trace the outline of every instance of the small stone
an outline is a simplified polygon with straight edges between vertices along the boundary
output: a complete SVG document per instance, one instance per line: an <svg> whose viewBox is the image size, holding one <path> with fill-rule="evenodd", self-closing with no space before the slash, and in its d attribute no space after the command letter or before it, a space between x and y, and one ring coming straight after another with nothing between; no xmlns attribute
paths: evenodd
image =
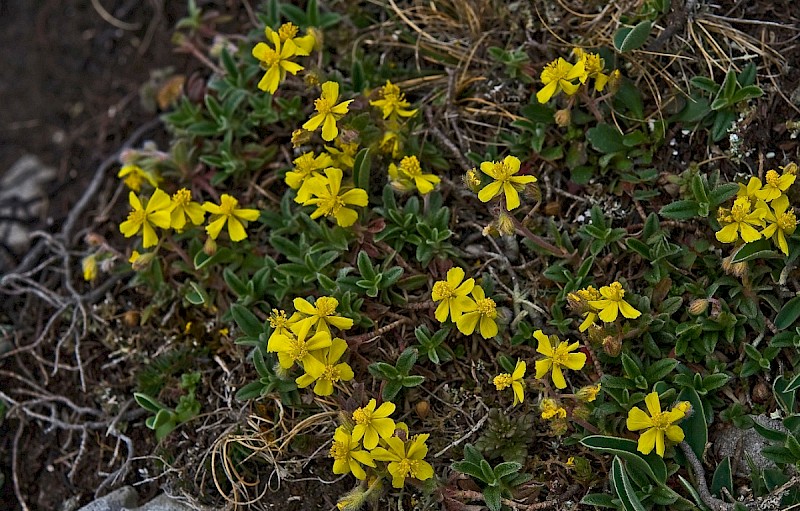
<svg viewBox="0 0 800 511"><path fill-rule="evenodd" d="M130 486L125 486L94 501L79 509L78 511L125 511L135 507L138 503L138 496L135 490Z"/></svg>

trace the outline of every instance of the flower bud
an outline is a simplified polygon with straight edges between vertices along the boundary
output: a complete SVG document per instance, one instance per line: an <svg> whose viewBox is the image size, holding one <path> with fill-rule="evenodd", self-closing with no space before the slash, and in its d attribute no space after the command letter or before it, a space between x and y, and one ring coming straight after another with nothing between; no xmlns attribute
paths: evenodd
<svg viewBox="0 0 800 511"><path fill-rule="evenodd" d="M798 167L797 163L793 162L790 162L789 164L784 167L781 168L784 174L787 175L796 175L798 172Z"/></svg>
<svg viewBox="0 0 800 511"><path fill-rule="evenodd" d="M511 216L503 212L499 216L495 223L497 231L502 235L508 236L512 235L516 232L516 228L514 224L513 220Z"/></svg>
<svg viewBox="0 0 800 511"><path fill-rule="evenodd" d="M428 415L430 411L430 406L427 400L421 400L416 403L415 408L415 412L420 418L424 420Z"/></svg>
<svg viewBox="0 0 800 511"><path fill-rule="evenodd" d="M612 357L616 357L620 355L622 347L622 340L615 336L606 336L603 340L602 344L604 352Z"/></svg>
<svg viewBox="0 0 800 511"><path fill-rule="evenodd" d="M477 169L473 168L468 170L463 179L465 184L472 192L477 193L481 188L481 181L480 176Z"/></svg>
<svg viewBox="0 0 800 511"><path fill-rule="evenodd" d="M203 252L209 256L213 256L217 251L218 246L215 240L209 236L206 240L203 247Z"/></svg>
<svg viewBox="0 0 800 511"><path fill-rule="evenodd" d="M598 383L593 385L583 387L577 391L576 395L577 399L583 402L591 402L595 401L598 394L601 389L601 385L602 384Z"/></svg>
<svg viewBox="0 0 800 511"><path fill-rule="evenodd" d="M571 114L570 110L566 109L562 109L555 112L554 118L556 123L559 127L566 127L570 125L571 119Z"/></svg>
<svg viewBox="0 0 800 511"><path fill-rule="evenodd" d="M707 309L709 304L709 300L705 299L694 299L689 305L688 310L690 314L695 315L699 315L704 313Z"/></svg>
<svg viewBox="0 0 800 511"><path fill-rule="evenodd" d="M91 254L90 256L84 257L82 261L82 265L83 277L85 281L90 282L96 279L98 271L97 258L97 254Z"/></svg>
<svg viewBox="0 0 800 511"><path fill-rule="evenodd" d="M129 261L132 265L132 269L136 271L141 271L147 268L150 264L155 256L154 252L148 252L143 254L139 254L135 250Z"/></svg>
<svg viewBox="0 0 800 511"><path fill-rule="evenodd" d="M301 128L293 131L291 141L293 147L296 148L306 144L311 140L312 133Z"/></svg>

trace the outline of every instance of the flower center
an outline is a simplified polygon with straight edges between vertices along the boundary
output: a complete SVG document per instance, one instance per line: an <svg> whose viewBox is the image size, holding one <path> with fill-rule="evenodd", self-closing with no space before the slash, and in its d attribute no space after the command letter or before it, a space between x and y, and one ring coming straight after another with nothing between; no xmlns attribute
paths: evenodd
<svg viewBox="0 0 800 511"><path fill-rule="evenodd" d="M496 387L496 390L503 390L508 387L512 384L513 380L510 374L506 373L501 373L492 380Z"/></svg>
<svg viewBox="0 0 800 511"><path fill-rule="evenodd" d="M783 231L793 231L797 223L795 215L793 211L787 211L777 217L777 223L779 228Z"/></svg>
<svg viewBox="0 0 800 511"><path fill-rule="evenodd" d="M416 156L408 156L410 157L405 157L401 160L400 167L406 174L412 177L420 176L422 172L419 161Z"/></svg>
<svg viewBox="0 0 800 511"><path fill-rule="evenodd" d="M587 73L592 74L601 72L603 68L599 55L590 53L585 55L584 66Z"/></svg>
<svg viewBox="0 0 800 511"><path fill-rule="evenodd" d="M554 364L565 365L569 355L570 355L570 351L568 349L568 345L566 342L562 342L554 351L552 359Z"/></svg>
<svg viewBox="0 0 800 511"><path fill-rule="evenodd" d="M779 183L780 175L774 170L768 170L765 176L765 180L768 185L777 188L779 187Z"/></svg>
<svg viewBox="0 0 800 511"><path fill-rule="evenodd" d="M142 224L146 221L147 215L145 210L134 210L129 213L127 219L132 222L136 224Z"/></svg>
<svg viewBox="0 0 800 511"><path fill-rule="evenodd" d="M128 175L124 180L125 185L129 188L133 190L138 192L140 190L144 180L142 176L138 173L135 172Z"/></svg>
<svg viewBox="0 0 800 511"><path fill-rule="evenodd" d="M546 84L558 80L564 79L568 74L572 67L565 61L557 60L550 63L543 69L541 76L542 82Z"/></svg>
<svg viewBox="0 0 800 511"><path fill-rule="evenodd" d="M319 98L314 100L315 108L319 114L326 115L330 114L333 106L326 98Z"/></svg>
<svg viewBox="0 0 800 511"><path fill-rule="evenodd" d="M323 317L333 315L336 311L338 305L338 301L334 298L328 297L320 297L316 302L316 307L318 316Z"/></svg>
<svg viewBox="0 0 800 511"><path fill-rule="evenodd" d="M440 281L435 283L432 290L435 295L441 296L442 300L446 300L450 298L454 295L454 291L450 284L445 281Z"/></svg>
<svg viewBox="0 0 800 511"><path fill-rule="evenodd" d="M750 204L749 200L745 197L741 197L736 199L731 209L731 216L734 222L743 222L745 218L750 212Z"/></svg>
<svg viewBox="0 0 800 511"><path fill-rule="evenodd" d="M398 464L398 471L403 478L408 476L412 476L417 470L419 464L417 460L411 460L404 457Z"/></svg>
<svg viewBox="0 0 800 511"><path fill-rule="evenodd" d="M290 22L282 25L279 29L278 33L281 41L284 42L290 39L292 39L297 35L299 28L291 23Z"/></svg>
<svg viewBox="0 0 800 511"><path fill-rule="evenodd" d="M347 460L349 456L349 449L347 445L343 442L337 441L334 440L330 449L329 455L337 461L342 460Z"/></svg>
<svg viewBox="0 0 800 511"><path fill-rule="evenodd" d="M271 47L267 47L264 52L262 58L262 62L267 68L279 65L280 59L280 54Z"/></svg>
<svg viewBox="0 0 800 511"><path fill-rule="evenodd" d="M285 311L276 309L273 309L271 314L268 319L270 326L274 329L281 329L285 328L288 321Z"/></svg>
<svg viewBox="0 0 800 511"><path fill-rule="evenodd" d="M327 365L324 369L322 376L319 378L332 382L338 382L341 378L338 368L333 365Z"/></svg>
<svg viewBox="0 0 800 511"><path fill-rule="evenodd" d="M306 153L294 160L295 166L295 172L305 176L311 173L315 169L314 162L314 157L312 153Z"/></svg>
<svg viewBox="0 0 800 511"><path fill-rule="evenodd" d="M622 301L624 296L625 292L620 283L614 281L609 287L611 292L609 300L610 299L614 301Z"/></svg>
<svg viewBox="0 0 800 511"><path fill-rule="evenodd" d="M352 416L353 420L359 425L366 425L370 423L372 416L372 412L367 409L362 407L355 410Z"/></svg>
<svg viewBox="0 0 800 511"><path fill-rule="evenodd" d="M665 412L661 412L651 417L652 419L653 427L659 430L665 431L671 424L669 419L669 415Z"/></svg>
<svg viewBox="0 0 800 511"><path fill-rule="evenodd" d="M299 361L308 355L308 351L305 342L295 339L292 340L290 349L288 351L289 356L295 361Z"/></svg>
<svg viewBox="0 0 800 511"><path fill-rule="evenodd" d="M187 188L182 188L175 193L172 198L173 202L175 203L177 207L183 207L187 205L191 201L192 197L191 193Z"/></svg>
<svg viewBox="0 0 800 511"><path fill-rule="evenodd" d="M514 172L502 162L495 162L493 169L496 176L496 180L504 182L509 180L509 179Z"/></svg>
<svg viewBox="0 0 800 511"><path fill-rule="evenodd" d="M233 197L227 195L223 195L221 199L220 208L222 215L228 216L232 215L234 211L238 204L238 200Z"/></svg>
<svg viewBox="0 0 800 511"><path fill-rule="evenodd" d="M487 317L492 318L496 317L496 305L493 299L489 298L484 298L476 301L477 307L478 312L482 315Z"/></svg>

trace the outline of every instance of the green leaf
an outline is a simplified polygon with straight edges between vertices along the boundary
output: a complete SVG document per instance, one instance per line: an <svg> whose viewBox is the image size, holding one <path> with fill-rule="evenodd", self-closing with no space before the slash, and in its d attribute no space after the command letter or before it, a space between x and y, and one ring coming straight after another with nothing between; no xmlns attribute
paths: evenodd
<svg viewBox="0 0 800 511"><path fill-rule="evenodd" d="M369 190L371 167L371 158L369 152L369 148L366 148L359 151L354 160L353 173L355 186L364 190Z"/></svg>
<svg viewBox="0 0 800 511"><path fill-rule="evenodd" d="M662 217L675 220L687 220L699 216L699 202L692 200L679 200L662 207L659 213Z"/></svg>
<svg viewBox="0 0 800 511"><path fill-rule="evenodd" d="M761 450L762 454L767 458L777 463L786 464L794 464L798 459L793 455L789 449L781 445L768 445Z"/></svg>
<svg viewBox="0 0 800 511"><path fill-rule="evenodd" d="M502 505L501 497L500 488L495 486L489 486L484 489L484 500L488 508L492 511L501 511Z"/></svg>
<svg viewBox="0 0 800 511"><path fill-rule="evenodd" d="M786 303L776 317L774 323L776 328L780 330L785 329L794 324L800 315L800 296L795 296L795 297L786 302Z"/></svg>
<svg viewBox="0 0 800 511"><path fill-rule="evenodd" d="M519 471L522 467L521 463L515 462L503 462L496 466L494 470L495 477L499 480L507 476Z"/></svg>
<svg viewBox="0 0 800 511"><path fill-rule="evenodd" d="M608 494L602 493L592 493L584 496L580 503L587 506L591 506L609 508L616 508L613 496Z"/></svg>
<svg viewBox="0 0 800 511"><path fill-rule="evenodd" d="M704 91L712 95L716 95L720 89L720 87L713 79L706 77L700 76L696 76L690 79L691 85Z"/></svg>
<svg viewBox="0 0 800 511"><path fill-rule="evenodd" d="M418 352L416 348L410 347L403 351L401 355L398 358L395 366L399 374L406 375L410 372L418 357Z"/></svg>
<svg viewBox="0 0 800 511"><path fill-rule="evenodd" d="M384 401L390 401L394 400L401 390L402 390L403 386L401 382L396 380L392 380L387 382L384 388L382 393L382 397Z"/></svg>
<svg viewBox="0 0 800 511"><path fill-rule="evenodd" d="M714 390L723 386L728 382L730 378L727 374L721 373L717 373L708 376L704 378L702 383L703 389L707 392Z"/></svg>
<svg viewBox="0 0 800 511"><path fill-rule="evenodd" d="M377 274L372 264L368 255L365 251L360 251L357 258L357 264L360 273L363 278L369 281L374 281L377 276Z"/></svg>
<svg viewBox="0 0 800 511"><path fill-rule="evenodd" d="M771 242L769 240L761 239L756 241L744 244L732 255L731 262L736 263L743 262L755 259L761 259L783 257L773 250Z"/></svg>
<svg viewBox="0 0 800 511"><path fill-rule="evenodd" d="M478 480L483 481L483 475L479 465L469 461L458 461L451 464L453 469L459 472L463 473L472 477Z"/></svg>
<svg viewBox="0 0 800 511"><path fill-rule="evenodd" d="M691 184L692 191L696 200L700 203L709 202L709 198L707 190L707 184L702 177L698 173L692 177Z"/></svg>
<svg viewBox="0 0 800 511"><path fill-rule="evenodd" d="M258 338L260 334L264 331L263 325L253 313L245 307L239 304L233 304L231 307L231 313L236 323L246 336Z"/></svg>
<svg viewBox="0 0 800 511"><path fill-rule="evenodd" d="M731 125L736 119L737 113L728 109L717 111L712 125L711 132L712 140L716 142L720 141L726 136Z"/></svg>
<svg viewBox="0 0 800 511"><path fill-rule="evenodd" d="M796 398L796 394L794 391L790 392L785 391L789 382L781 374L775 378L773 385L773 392L778 403L785 412L789 414L794 413L794 409Z"/></svg>
<svg viewBox="0 0 800 511"><path fill-rule="evenodd" d="M155 399L143 393L134 392L134 398L137 403L143 408L153 413L157 413L165 407Z"/></svg>
<svg viewBox="0 0 800 511"><path fill-rule="evenodd" d="M591 143L593 148L598 151L605 154L610 154L620 152L624 152L628 149L623 142L623 136L617 128L608 124L601 123L596 126L586 131L586 138Z"/></svg>
<svg viewBox="0 0 800 511"><path fill-rule="evenodd" d="M627 353L623 353L621 357L621 361L623 366L626 377L630 379L634 379L642 375L641 370L639 366Z"/></svg>
<svg viewBox="0 0 800 511"><path fill-rule="evenodd" d="M636 494L632 484L624 467L620 458L616 455L612 463L611 478L612 485L622 504L623 511L646 511L646 509Z"/></svg>
<svg viewBox="0 0 800 511"><path fill-rule="evenodd" d="M738 183L725 183L714 188L710 195L710 201L712 205L716 206L724 202L733 197L738 193L739 187Z"/></svg>
<svg viewBox="0 0 800 511"><path fill-rule="evenodd" d="M591 449L621 457L635 470L644 474L651 478L656 484L665 484L667 477L667 469L664 460L654 452L645 456L638 451L638 445L636 441L615 437L599 435L591 435L580 440L581 444Z"/></svg>
<svg viewBox="0 0 800 511"><path fill-rule="evenodd" d="M793 392L799 388L800 388L800 373L796 374L791 380L789 380L784 390L782 391L787 392Z"/></svg>
<svg viewBox="0 0 800 511"><path fill-rule="evenodd" d="M257 399L261 397L262 391L265 387L261 381L256 381L249 383L236 392L235 399L239 401L248 401L253 399Z"/></svg>
<svg viewBox="0 0 800 511"><path fill-rule="evenodd" d="M419 375L413 375L409 376L402 377L402 386L409 388L421 385L424 381L426 377Z"/></svg>
<svg viewBox="0 0 800 511"><path fill-rule="evenodd" d="M728 491L733 495L733 483L730 457L725 457L714 472L710 488L711 493L721 497L721 493L720 492L723 487L728 489Z"/></svg>
<svg viewBox="0 0 800 511"><path fill-rule="evenodd" d="M684 477L679 475L678 477L680 481L693 498L698 507L702 511L710 511L708 507L704 503L702 499L697 491Z"/></svg>
<svg viewBox="0 0 800 511"><path fill-rule="evenodd" d="M614 46L619 52L623 53L637 49L643 46L650 34L652 26L652 22L648 20L641 22L632 28L622 28L617 31L614 36Z"/></svg>
<svg viewBox="0 0 800 511"><path fill-rule="evenodd" d="M685 434L685 440L694 452L698 459L703 459L704 450L708 440L708 427L706 420L704 406L696 390L690 387L684 387L678 395L678 401L688 401L692 407L692 414L681 422L680 425Z"/></svg>
<svg viewBox="0 0 800 511"><path fill-rule="evenodd" d="M645 372L645 377L649 383L653 384L654 383L661 380L674 370L678 363L678 360L667 358L655 362L648 367Z"/></svg>

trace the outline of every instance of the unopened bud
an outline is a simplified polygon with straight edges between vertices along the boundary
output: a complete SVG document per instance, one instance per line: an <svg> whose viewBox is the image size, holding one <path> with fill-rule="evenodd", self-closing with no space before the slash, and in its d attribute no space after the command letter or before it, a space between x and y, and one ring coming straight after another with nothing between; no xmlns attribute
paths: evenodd
<svg viewBox="0 0 800 511"><path fill-rule="evenodd" d="M307 86L315 86L319 85L320 81L319 75L315 72L311 71L306 73L303 78Z"/></svg>
<svg viewBox="0 0 800 511"><path fill-rule="evenodd" d="M615 336L606 336L602 342L603 349L605 353L612 357L616 357L620 355L622 347L622 340Z"/></svg>
<svg viewBox="0 0 800 511"><path fill-rule="evenodd" d="M595 401L598 394L601 389L601 385L602 384L598 383L593 385L583 387L577 391L576 396L578 400L585 402L591 402Z"/></svg>
<svg viewBox="0 0 800 511"><path fill-rule="evenodd" d="M96 279L98 271L97 260L97 254L92 254L88 256L83 258L82 263L83 277L85 281L90 282Z"/></svg>
<svg viewBox="0 0 800 511"><path fill-rule="evenodd" d="M796 175L798 172L798 167L797 163L793 162L790 162L789 164L784 167L782 167L783 173L787 175Z"/></svg>
<svg viewBox="0 0 800 511"><path fill-rule="evenodd" d="M153 259L155 255L153 252L148 252L143 254L139 254L138 252L134 251L129 261L132 265L132 269L136 271L141 271L145 269L149 266Z"/></svg>
<svg viewBox="0 0 800 511"><path fill-rule="evenodd" d="M428 415L430 411L430 406L427 400L421 400L416 403L415 407L415 411L421 419L425 419Z"/></svg>
<svg viewBox="0 0 800 511"><path fill-rule="evenodd" d="M311 140L312 133L308 131L301 128L293 131L291 141L293 147L296 148L306 144Z"/></svg>
<svg viewBox="0 0 800 511"><path fill-rule="evenodd" d="M684 417L689 417L692 413L693 410L690 402L686 401L682 401L677 403L673 408L681 411L684 415Z"/></svg>
<svg viewBox="0 0 800 511"><path fill-rule="evenodd" d="M607 81L607 86L611 94L616 94L620 87L621 83L621 72L616 68L609 76L608 83Z"/></svg>
<svg viewBox="0 0 800 511"><path fill-rule="evenodd" d="M203 248L204 253L209 256L213 256L217 251L218 246L216 242L212 237L208 237L205 242Z"/></svg>
<svg viewBox="0 0 800 511"><path fill-rule="evenodd" d="M477 169L473 168L468 170L463 179L465 184L472 192L477 193L481 188L481 182L480 175L477 170Z"/></svg>
<svg viewBox="0 0 800 511"><path fill-rule="evenodd" d="M541 202L542 198L542 193L540 188L537 183L529 183L525 185L525 192L524 190L525 195L531 198L535 202Z"/></svg>
<svg viewBox="0 0 800 511"><path fill-rule="evenodd" d="M699 315L704 313L707 309L709 304L709 300L705 299L694 299L689 305L688 310L690 314L695 315Z"/></svg>
<svg viewBox="0 0 800 511"><path fill-rule="evenodd" d="M500 214L496 222L496 228L499 233L506 236L512 235L516 232L516 228L513 220L511 216L505 213L500 213Z"/></svg>
<svg viewBox="0 0 800 511"><path fill-rule="evenodd" d="M562 109L555 112L554 118L557 125L561 127L568 127L571 122L571 114L570 110L566 109Z"/></svg>

